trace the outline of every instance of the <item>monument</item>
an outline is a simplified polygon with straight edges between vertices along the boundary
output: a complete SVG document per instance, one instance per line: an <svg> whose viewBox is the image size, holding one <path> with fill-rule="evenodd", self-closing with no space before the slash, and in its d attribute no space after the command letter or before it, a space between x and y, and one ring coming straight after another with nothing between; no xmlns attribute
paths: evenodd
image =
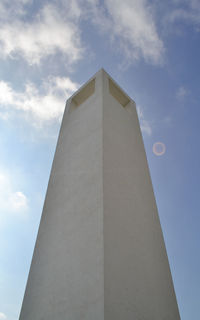
<svg viewBox="0 0 200 320"><path fill-rule="evenodd" d="M102 68L67 101L51 172L41 220L20 316L20 320L176 320L180 319L167 256L156 205L135 104Z"/></svg>

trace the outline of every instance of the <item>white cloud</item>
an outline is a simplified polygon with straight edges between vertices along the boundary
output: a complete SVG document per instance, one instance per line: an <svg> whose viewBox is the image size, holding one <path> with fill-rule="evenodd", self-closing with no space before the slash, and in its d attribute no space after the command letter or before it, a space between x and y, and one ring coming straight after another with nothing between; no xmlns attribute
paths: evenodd
<svg viewBox="0 0 200 320"><path fill-rule="evenodd" d="M129 60L132 61L142 58L147 62L154 64L159 64L163 62L164 47L163 43L158 34L151 6L149 2L145 0L104 0L106 11L102 8L97 0L88 0L89 5L93 6L92 16L93 14L93 22L97 24L103 31L110 35L111 38L116 40L116 44Z"/></svg>
<svg viewBox="0 0 200 320"><path fill-rule="evenodd" d="M41 10L34 16L29 19L26 17L26 13L32 11L29 7L30 0L13 1L15 5L5 5L8 0L3 0L3 5L0 5L0 16L6 17L0 27L0 48L2 57L16 57L19 55L26 59L29 64L39 64L46 57L58 53L62 53L69 63L74 62L81 58L84 50L81 43L81 35L80 20L84 19L98 26L98 28L115 41L116 47L126 56L126 61L131 62L142 58L147 62L153 64L159 64L163 62L164 49L164 45L158 34L155 18L151 4L146 0L105 0L103 5L100 0L84 0L56 1L52 0L50 4L45 4ZM10 10L6 10L8 6Z"/></svg>
<svg viewBox="0 0 200 320"><path fill-rule="evenodd" d="M0 319L2 320L6 320L7 318L5 314L1 312L0 313Z"/></svg>
<svg viewBox="0 0 200 320"><path fill-rule="evenodd" d="M145 133L150 136L152 133L152 129L148 120L145 119L144 116L143 112L140 106L137 106L137 111L140 124L140 127L142 132Z"/></svg>
<svg viewBox="0 0 200 320"><path fill-rule="evenodd" d="M63 13L59 6L51 5L45 5L37 15L32 19L20 19L20 15L18 14L11 19L7 16L7 22L2 23L0 27L0 42L1 56L5 58L10 57L15 57L20 55L27 60L29 64L39 64L43 58L61 52L69 63L79 60L82 55L83 50L81 46L80 33L76 18L74 22L72 10L71 12L71 17L67 11ZM17 7L22 11L23 7L22 5ZM0 11L3 11L3 5Z"/></svg>
<svg viewBox="0 0 200 320"><path fill-rule="evenodd" d="M1 169L0 172L0 202L1 214L3 214L6 212L15 213L19 213L22 217L27 210L28 208L28 202L27 198L23 192L16 189L14 185L17 182L13 182L11 177L8 173Z"/></svg>
<svg viewBox="0 0 200 320"><path fill-rule="evenodd" d="M0 109L2 114L1 118L3 118L3 112L5 112L5 118L9 117L8 116L8 112L16 111L25 116L34 125L39 127L48 121L60 120L62 116L65 105L66 98L72 95L72 93L78 89L78 84L65 77L50 77L44 81L40 89L30 82L26 84L24 92L15 91L9 83L0 80Z"/></svg>

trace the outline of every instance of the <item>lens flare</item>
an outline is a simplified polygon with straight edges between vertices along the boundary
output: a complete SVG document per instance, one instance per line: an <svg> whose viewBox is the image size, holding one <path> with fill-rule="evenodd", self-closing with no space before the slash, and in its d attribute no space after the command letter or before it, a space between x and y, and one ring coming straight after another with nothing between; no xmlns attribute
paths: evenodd
<svg viewBox="0 0 200 320"><path fill-rule="evenodd" d="M155 144L154 142L153 149L153 153L157 156L161 156L165 153L166 149L166 147L164 143L160 142L156 142Z"/></svg>

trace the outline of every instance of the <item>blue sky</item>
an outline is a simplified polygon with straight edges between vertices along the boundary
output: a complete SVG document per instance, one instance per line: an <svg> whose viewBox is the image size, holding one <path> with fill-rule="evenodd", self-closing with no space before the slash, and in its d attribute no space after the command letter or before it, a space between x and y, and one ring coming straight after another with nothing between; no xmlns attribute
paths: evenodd
<svg viewBox="0 0 200 320"><path fill-rule="evenodd" d="M103 0L38 1L30 0L1 0L0 7L0 319L17 320L19 315L36 237L59 129L66 99L98 70L103 67L136 102L154 189L174 283L177 299L182 320L200 320L200 277L199 234L200 218L199 186L200 176L199 166L200 160L199 142L200 92L200 0ZM159 141L163 145L154 145Z"/></svg>

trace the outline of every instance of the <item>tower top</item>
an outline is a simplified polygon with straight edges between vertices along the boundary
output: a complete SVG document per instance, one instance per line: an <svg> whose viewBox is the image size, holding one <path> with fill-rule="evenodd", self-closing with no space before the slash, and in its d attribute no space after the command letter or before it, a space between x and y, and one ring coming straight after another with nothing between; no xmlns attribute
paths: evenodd
<svg viewBox="0 0 200 320"><path fill-rule="evenodd" d="M99 83L100 82L101 82L101 86L105 88L106 88L105 81L107 84L107 88L109 92L124 108L128 106L131 101L135 106L135 104L134 100L129 97L129 96L115 81L105 70L105 69L102 68L98 71L83 85L67 100L67 104L71 103L72 105L72 109L70 106L70 111L81 104L88 99L91 95L95 93L96 83L97 78Z"/></svg>

